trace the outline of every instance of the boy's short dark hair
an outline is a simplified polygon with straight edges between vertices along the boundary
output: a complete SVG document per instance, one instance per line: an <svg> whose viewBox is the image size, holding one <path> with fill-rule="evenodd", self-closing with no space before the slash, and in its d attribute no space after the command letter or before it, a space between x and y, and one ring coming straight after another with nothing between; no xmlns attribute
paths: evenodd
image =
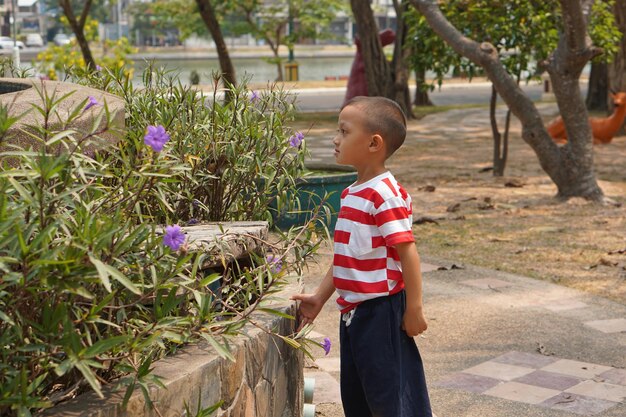
<svg viewBox="0 0 626 417"><path fill-rule="evenodd" d="M406 135L406 117L400 106L394 101L384 97L377 96L373 97L363 96L356 96L344 104L342 109L349 106L358 106L365 114L366 126L369 131L373 133L380 134L387 146L387 157L391 156L404 142Z"/></svg>

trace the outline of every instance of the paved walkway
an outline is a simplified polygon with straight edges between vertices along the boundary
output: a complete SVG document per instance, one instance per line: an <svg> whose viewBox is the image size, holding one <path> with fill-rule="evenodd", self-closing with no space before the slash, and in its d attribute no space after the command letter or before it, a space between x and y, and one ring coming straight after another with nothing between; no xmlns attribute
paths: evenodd
<svg viewBox="0 0 626 417"><path fill-rule="evenodd" d="M439 417L547 417L586 416L623 417L626 413L626 306L582 292L526 277L465 265L455 265L453 260L422 259L426 311L430 326L424 337L416 338L424 359L434 412ZM314 349L315 358L305 370L305 377L314 377L316 382L313 403L317 405L318 416L342 417L339 390L338 314L333 302L329 302L316 321L314 338L329 337L334 345L327 357L320 349ZM477 129L489 128L484 117L478 119L474 109L456 110L464 122L449 128L470 135ZM306 289L311 290L317 286L331 260L331 251L327 249L320 253L318 265L314 264L304 278ZM312 137L309 144L317 161L329 161L328 138L321 141ZM437 135L443 132L430 130L429 126L442 126L438 115L423 118L424 132ZM543 111L554 111L547 106L542 106Z"/></svg>

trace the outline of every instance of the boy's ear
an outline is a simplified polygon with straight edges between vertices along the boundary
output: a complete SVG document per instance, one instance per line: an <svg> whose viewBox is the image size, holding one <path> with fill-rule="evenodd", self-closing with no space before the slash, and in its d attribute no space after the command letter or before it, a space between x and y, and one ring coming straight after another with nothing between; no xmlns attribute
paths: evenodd
<svg viewBox="0 0 626 417"><path fill-rule="evenodd" d="M372 152L377 152L383 150L384 150L384 141L382 137L378 134L374 134L371 138L369 146L369 151Z"/></svg>

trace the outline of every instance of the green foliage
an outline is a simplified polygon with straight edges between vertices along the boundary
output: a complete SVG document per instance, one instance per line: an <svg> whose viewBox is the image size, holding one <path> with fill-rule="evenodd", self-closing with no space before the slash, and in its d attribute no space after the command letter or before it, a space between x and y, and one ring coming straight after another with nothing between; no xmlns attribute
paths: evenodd
<svg viewBox="0 0 626 417"><path fill-rule="evenodd" d="M194 0L157 0L152 2L136 2L128 6L127 11L133 18L132 20L133 24L132 28L133 32L141 30L147 37L154 31L161 33L168 30L176 29L179 31L181 39L185 39L194 33L200 36L208 35L208 32L197 10L196 4Z"/></svg>
<svg viewBox="0 0 626 417"><path fill-rule="evenodd" d="M190 83L193 85L198 85L200 82L200 75L196 70L192 70L190 74Z"/></svg>
<svg viewBox="0 0 626 417"><path fill-rule="evenodd" d="M255 99L247 89L245 79L239 87L231 89L232 99L228 104L220 105L219 76L214 77L214 93L209 97L194 88L181 85L175 73L150 65L144 71L142 88L136 88L127 75L109 70L87 76L79 81L124 97L128 108L136 109L126 118L127 140L121 144L118 165L146 163L152 170L149 175L134 176L130 178L120 177L111 180L111 188L121 188L123 183L137 182L148 191L146 198L136 198L135 203L148 218L159 223L234 220L272 220L271 204L276 198L287 205L288 199L284 198L304 172L305 142L298 148L290 147L289 138L292 133L285 124L295 116L294 96L279 88L259 93ZM157 154L146 148L142 142L148 125L163 125L171 136L172 145ZM155 181L160 176L167 176L167 181Z"/></svg>
<svg viewBox="0 0 626 417"><path fill-rule="evenodd" d="M265 41L275 53L271 63L280 64L282 59L278 56L278 49L282 44L292 49L298 40L329 38L329 34L325 33L324 28L330 24L339 11L346 10L347 6L345 2L338 0L281 0L270 2L265 2L261 0L243 0L232 5L233 11L241 13L245 16L251 32L256 39ZM294 29L288 34L288 27ZM293 25L289 26L291 20Z"/></svg>
<svg viewBox="0 0 626 417"><path fill-rule="evenodd" d="M88 14L94 19L101 21L111 21L110 11L111 13L111 4L116 4L119 0L92 0L91 6ZM62 20L64 16L62 11L59 6L59 0L43 0L48 10L60 10L61 13L54 15L59 24L66 25L67 22ZM85 1L83 0L70 0L70 4L76 15L80 15L83 9Z"/></svg>
<svg viewBox="0 0 626 417"><path fill-rule="evenodd" d="M441 3L440 8L450 22L466 36L478 42L489 42L495 46L507 71L516 78L530 79L537 76L542 70L538 67L554 50L559 40L561 21L560 8L557 0L544 1L532 0L511 0L496 2L484 0L473 1L463 0L454 0ZM465 58L458 57L429 27L421 14L413 8L406 14L409 28L409 45L416 51L409 62L416 71L433 71L439 84L451 68L459 68L470 77L480 71L478 67ZM604 49L606 53L603 59L611 56L616 50L620 34L611 11L613 0L595 1L589 30L594 44Z"/></svg>
<svg viewBox="0 0 626 417"><path fill-rule="evenodd" d="M113 117L105 103L100 103L100 114L87 129L66 128L84 112L87 100L75 106L62 126L29 125L22 128L39 144L31 150L13 146L10 135L3 135L0 150L0 346L0 416L19 416L50 407L89 388L100 394L103 384L115 379L126 388L125 403L136 388L142 391L150 405L149 387L160 382L151 372L154 361L191 341L206 340L226 357L230 357L226 337L237 333L255 310L264 310L291 271L300 271L306 258L317 249L316 231L312 224L280 234L280 240L271 246L271 262L262 255L254 255L246 265L228 267L223 274L202 270L206 256L186 244L177 252L163 245L161 224L214 217L224 220L269 217L264 203L271 193L287 192L302 164L302 152L285 145L288 133L284 124L293 110L292 100L284 91L265 92L257 102L250 102L244 89L234 91L235 101L221 106L215 96L209 99L151 67L143 76L147 87L137 90L122 69L82 74L82 81L119 94L126 100L126 130L117 145L108 145L102 135L115 133ZM153 151L144 142L146 125L164 125L172 137L161 152ZM32 109L46 118L56 113L59 103L67 99L43 87L39 89L43 104ZM0 125L4 129L16 122L5 108L0 111ZM219 279L229 283L220 294L212 290ZM253 177L265 178L267 186L259 188ZM282 337L294 346L301 346L297 340Z"/></svg>
<svg viewBox="0 0 626 417"><path fill-rule="evenodd" d="M603 49L605 53L595 58L595 61L606 62L611 62L619 50L620 41L625 34L621 32L615 20L614 10L615 0L595 1L593 5L589 32L590 36L595 45Z"/></svg>
<svg viewBox="0 0 626 417"><path fill-rule="evenodd" d="M133 16L133 30L139 30L148 35L154 30L161 32L173 29L178 30L180 40L185 40L192 35L203 36L211 36L200 14L195 0L156 0L150 3L136 3L129 5L127 12ZM249 32L249 28L242 17L233 12L233 6L225 2L212 1L212 5L220 23L222 32L226 36L238 36Z"/></svg>
<svg viewBox="0 0 626 417"><path fill-rule="evenodd" d="M40 73L53 80L61 79L69 72L86 72L87 68L82 53L74 38L68 45L60 45L48 44L47 48L38 54L37 59L36 68ZM97 65L104 68L123 69L125 74L132 77L133 71L133 62L127 56L137 51L129 42L127 38L123 37L118 40L106 40L100 44L101 48L94 50L100 54L94 56ZM97 41L97 36L91 40Z"/></svg>

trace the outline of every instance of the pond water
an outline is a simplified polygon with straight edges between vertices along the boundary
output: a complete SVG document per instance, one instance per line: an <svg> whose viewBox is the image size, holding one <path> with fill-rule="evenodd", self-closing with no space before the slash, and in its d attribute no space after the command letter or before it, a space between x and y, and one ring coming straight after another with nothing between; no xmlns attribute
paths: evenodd
<svg viewBox="0 0 626 417"><path fill-rule="evenodd" d="M299 80L322 80L328 76L336 77L349 75L353 57L333 57L313 58L304 57L296 59L299 65ZM200 83L204 84L210 82L212 71L220 71L218 59L154 59L155 64L179 72L181 82L189 83L191 71L195 70L200 76ZM262 83L275 80L277 76L277 68L275 64L268 63L265 58L233 58L233 62L237 76L240 80L245 74L252 77L251 82ZM135 68L135 77L137 81L141 81L141 75L148 64L147 60L134 60Z"/></svg>

